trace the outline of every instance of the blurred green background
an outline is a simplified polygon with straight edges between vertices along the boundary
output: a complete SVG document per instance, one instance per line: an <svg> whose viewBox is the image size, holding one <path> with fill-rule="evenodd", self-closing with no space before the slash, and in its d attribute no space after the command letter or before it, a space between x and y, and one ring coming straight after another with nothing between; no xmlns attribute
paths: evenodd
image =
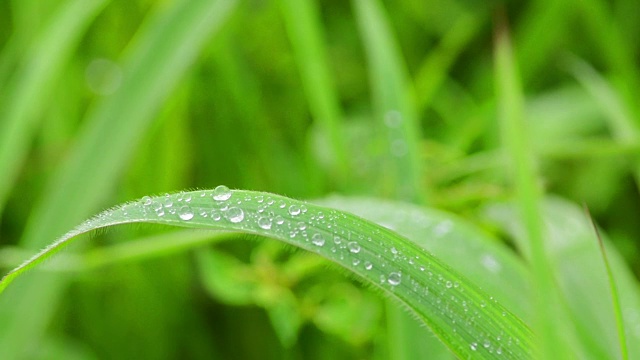
<svg viewBox="0 0 640 360"><path fill-rule="evenodd" d="M376 196L429 204L482 223L477 211L483 204L512 196L499 143L493 61L493 18L502 9L506 11L526 97L527 123L545 190L587 206L638 275L640 148L640 2L633 0L544 0L532 2L415 0L386 1L254 0L2 0L0 6L0 265L5 271L97 211L145 195L218 185L271 192L308 200L334 193ZM317 257L249 237L246 241L205 246L138 261L125 261L106 251L94 267L61 259L49 262L48 271L35 271L0 298L0 349L6 349L7 358L49 359L198 358L243 359L384 359L387 355L385 306L380 297ZM206 238L207 234L154 227L125 227L92 237L70 251L85 251L139 238L158 236L170 240Z"/></svg>

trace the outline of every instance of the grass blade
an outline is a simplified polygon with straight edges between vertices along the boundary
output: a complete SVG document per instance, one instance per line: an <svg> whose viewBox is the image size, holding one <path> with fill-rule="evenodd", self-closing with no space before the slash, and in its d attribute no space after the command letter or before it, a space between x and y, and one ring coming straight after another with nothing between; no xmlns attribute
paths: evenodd
<svg viewBox="0 0 640 360"><path fill-rule="evenodd" d="M521 249L531 262L535 281L535 307L536 319L535 330L541 343L541 358L566 358L569 354L566 345L566 329L560 315L560 304L553 273L546 255L540 204L541 194L536 182L537 176L531 149L528 144L524 113L524 97L521 90L519 77L509 38L509 31L504 13L498 13L495 37L495 77L502 135L505 149L510 156L511 171L521 216L526 229L525 238L519 244Z"/></svg>
<svg viewBox="0 0 640 360"><path fill-rule="evenodd" d="M28 248L38 248L44 245L42 241L51 233L61 233L99 207L114 186L132 150L152 121L155 112L194 59L212 33L220 27L236 4L234 0L205 1L181 1L150 18L145 24L124 62L123 71L126 75L119 90L101 104L91 113L70 157L60 168L49 182L45 196L30 218L30 223L21 241L21 245ZM12 298L26 298L31 299L15 307L0 306L0 322L7 325L0 329L0 344L5 359L20 358L30 342L40 338L59 300L64 284L61 277L50 274L38 274L11 293Z"/></svg>
<svg viewBox="0 0 640 360"><path fill-rule="evenodd" d="M14 82L4 89L4 94L11 94L11 97L5 95L0 97L4 104L3 116L0 122L0 178L0 213L1 213L11 189L18 176L19 170L26 156L33 134L37 128L41 113L50 94L56 79L62 72L63 67L87 27L107 2L103 0L79 0L63 3L59 11L53 16L49 25L45 26L39 38L35 40L35 46L26 56L25 62L13 78Z"/></svg>
<svg viewBox="0 0 640 360"><path fill-rule="evenodd" d="M623 320L619 297L619 293L616 285L615 280L603 241L598 229L588 209L585 204L585 210L593 228L595 234L597 238L603 261L606 270L613 306L613 310L615 317L616 326L622 359L626 360L629 358Z"/></svg>
<svg viewBox="0 0 640 360"><path fill-rule="evenodd" d="M383 140L387 145L387 159L390 170L382 172L387 178L381 179L384 192L405 200L422 201L425 190L419 143L421 136L414 102L412 98L412 90L399 48L394 39L383 8L377 0L354 0L353 5L369 63L369 73L374 103L374 117L381 134L387 137Z"/></svg>
<svg viewBox="0 0 640 360"><path fill-rule="evenodd" d="M238 231L271 237L318 254L348 269L365 281L407 306L437 334L453 353L462 358L492 358L495 353L506 359L525 359L531 357L531 336L528 328L521 320L466 279L414 243L387 229L347 213L298 201L272 194L238 190L232 191L223 186L211 191L197 191L157 197L148 197L106 211L87 221L68 233L4 277L0 283L0 292L25 271L64 248L75 236L97 229L119 224L143 222L196 228Z"/></svg>

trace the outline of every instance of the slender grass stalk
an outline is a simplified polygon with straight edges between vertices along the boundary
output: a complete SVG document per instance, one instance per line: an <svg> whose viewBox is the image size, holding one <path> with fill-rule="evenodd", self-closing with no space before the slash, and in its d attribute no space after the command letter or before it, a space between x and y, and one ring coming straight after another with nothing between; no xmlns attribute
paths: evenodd
<svg viewBox="0 0 640 360"><path fill-rule="evenodd" d="M532 266L535 284L535 311L537 316L535 324L535 332L541 344L539 356L544 359L559 358L566 358L569 354L563 339L565 330L562 321L558 322L559 302L553 272L546 253L543 235L543 225L540 209L541 194L538 185L534 162L528 143L524 113L523 96L509 38L509 31L503 13L499 13L496 18L495 47L495 78L504 146L509 154L512 174L517 197L518 209L526 228L526 241L519 244Z"/></svg>
<svg viewBox="0 0 640 360"><path fill-rule="evenodd" d="M584 208L588 218L589 218L598 242L602 257L606 270L613 306L613 310L616 322L616 327L618 334L618 338L622 359L626 360L629 359L629 355L627 347L627 341L625 333L624 324L618 290L605 247L598 228L592 218L588 208L585 203Z"/></svg>

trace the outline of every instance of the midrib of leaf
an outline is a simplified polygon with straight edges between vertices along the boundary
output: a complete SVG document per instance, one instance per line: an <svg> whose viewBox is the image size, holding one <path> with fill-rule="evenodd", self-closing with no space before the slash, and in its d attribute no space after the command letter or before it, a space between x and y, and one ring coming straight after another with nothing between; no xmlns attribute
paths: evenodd
<svg viewBox="0 0 640 360"><path fill-rule="evenodd" d="M22 245L29 248L39 248L50 233L61 233L97 208L111 191L131 152L151 122L152 116L210 36L219 28L236 4L235 0L201 1L179 2L152 17L144 25L123 64L123 71L126 75L119 90L96 107L89 117L70 156L49 182L45 195L31 217L25 233L21 240ZM30 278L1 301L12 301L19 298L25 300L15 307L0 306L0 322L6 326L0 327L0 348L4 359L19 359L31 343L41 337L60 298L65 283L60 277L49 274L41 274L37 277Z"/></svg>
<svg viewBox="0 0 640 360"><path fill-rule="evenodd" d="M143 222L196 228L238 231L270 237L316 253L347 268L368 283L383 290L387 294L403 303L431 328L436 335L460 358L492 358L496 355L506 359L525 359L531 357L531 334L526 325L510 312L480 290L472 283L415 244L390 230L347 213L294 200L273 194L217 188L213 191L197 191L143 199L107 211L83 223L6 276L0 283L0 291L22 273L63 248L77 235L96 229L118 224Z"/></svg>

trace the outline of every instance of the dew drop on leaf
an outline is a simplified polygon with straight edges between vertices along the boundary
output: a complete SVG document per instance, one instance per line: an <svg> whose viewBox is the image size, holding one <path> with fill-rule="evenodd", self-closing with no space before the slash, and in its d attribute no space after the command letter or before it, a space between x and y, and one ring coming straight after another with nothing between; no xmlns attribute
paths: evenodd
<svg viewBox="0 0 640 360"><path fill-rule="evenodd" d="M194 213L192 209L188 206L184 205L186 206L182 206L179 210L179 217L183 220L187 221L192 219L194 217Z"/></svg>
<svg viewBox="0 0 640 360"><path fill-rule="evenodd" d="M300 214L301 212L301 210L299 206L295 205L291 205L288 210L289 214L293 216L296 216Z"/></svg>
<svg viewBox="0 0 640 360"><path fill-rule="evenodd" d="M144 206L148 206L152 204L153 200L148 196L144 196L141 200Z"/></svg>
<svg viewBox="0 0 640 360"><path fill-rule="evenodd" d="M470 344L470 347L472 351L476 351L478 346L479 345L475 342L474 342Z"/></svg>
<svg viewBox="0 0 640 360"><path fill-rule="evenodd" d="M231 192L229 188L223 185L218 185L213 191L213 199L217 201L224 201L228 200L231 196Z"/></svg>
<svg viewBox="0 0 640 360"><path fill-rule="evenodd" d="M271 229L272 223L271 219L270 219L267 217L260 217L258 220L258 224L260 228L267 230Z"/></svg>
<svg viewBox="0 0 640 360"><path fill-rule="evenodd" d="M364 266L366 270L371 270L373 266L371 262L367 261L365 261Z"/></svg>
<svg viewBox="0 0 640 360"><path fill-rule="evenodd" d="M349 251L352 253L359 253L361 249L360 245L357 242L353 241L351 242L349 242L348 245Z"/></svg>
<svg viewBox="0 0 640 360"><path fill-rule="evenodd" d="M237 223L241 222L244 218L244 213L242 209L236 207L233 207L229 208L225 215L225 216L229 221L233 223Z"/></svg>
<svg viewBox="0 0 640 360"><path fill-rule="evenodd" d="M393 272L389 274L387 281L390 285L395 286L399 285L401 282L401 273L397 272Z"/></svg>
<svg viewBox="0 0 640 360"><path fill-rule="evenodd" d="M318 233L317 233L312 236L312 243L317 246L323 246L325 243L325 239L322 234Z"/></svg>
<svg viewBox="0 0 640 360"><path fill-rule="evenodd" d="M278 216L275 217L275 221L277 225L282 225L284 222L285 221L283 217L278 215Z"/></svg>

